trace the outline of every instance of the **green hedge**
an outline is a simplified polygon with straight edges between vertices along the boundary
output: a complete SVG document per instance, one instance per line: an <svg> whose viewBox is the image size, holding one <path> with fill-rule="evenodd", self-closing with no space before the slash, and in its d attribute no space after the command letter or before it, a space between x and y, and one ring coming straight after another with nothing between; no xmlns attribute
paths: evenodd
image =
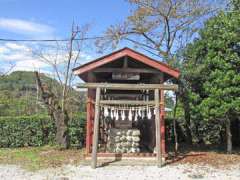
<svg viewBox="0 0 240 180"><path fill-rule="evenodd" d="M43 115L34 115L36 116L31 116L9 117L0 117L0 147L13 147L36 146L40 146L48 144L55 144L55 137L56 129L54 123L49 116ZM85 117L82 113L81 115L76 115L69 123L69 130L71 142L71 145L77 146L81 147L84 143L85 137Z"/></svg>
<svg viewBox="0 0 240 180"><path fill-rule="evenodd" d="M71 146L77 146L81 147L85 144L86 130L86 114L84 113L80 113L77 115L75 115L69 123L69 130L70 140Z"/></svg>

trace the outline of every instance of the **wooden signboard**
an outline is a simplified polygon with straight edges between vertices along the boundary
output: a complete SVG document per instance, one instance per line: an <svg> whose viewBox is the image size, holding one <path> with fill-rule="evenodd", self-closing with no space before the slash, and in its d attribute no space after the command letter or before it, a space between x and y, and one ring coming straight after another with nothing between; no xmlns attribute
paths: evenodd
<svg viewBox="0 0 240 180"><path fill-rule="evenodd" d="M112 79L115 80L140 80L140 74L138 73L125 73L117 72L113 72L112 75Z"/></svg>

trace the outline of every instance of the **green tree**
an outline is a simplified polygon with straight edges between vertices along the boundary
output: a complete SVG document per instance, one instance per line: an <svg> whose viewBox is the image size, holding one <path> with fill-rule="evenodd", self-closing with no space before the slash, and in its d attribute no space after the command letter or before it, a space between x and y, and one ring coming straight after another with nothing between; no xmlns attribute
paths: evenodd
<svg viewBox="0 0 240 180"><path fill-rule="evenodd" d="M210 19L206 24L204 29L200 33L200 38L188 47L185 53L185 60L186 78L190 85L192 98L191 101L193 106L196 111L195 113L192 110L192 114L198 114L204 119L208 121L218 120L225 124L227 145L227 152L231 153L232 149L231 130L231 120L240 114L240 33L239 29L240 25L240 11L234 8L234 11L226 12L227 13L221 12L215 17Z"/></svg>
<svg viewBox="0 0 240 180"><path fill-rule="evenodd" d="M230 0L232 7L233 10L239 11L240 9L240 0Z"/></svg>

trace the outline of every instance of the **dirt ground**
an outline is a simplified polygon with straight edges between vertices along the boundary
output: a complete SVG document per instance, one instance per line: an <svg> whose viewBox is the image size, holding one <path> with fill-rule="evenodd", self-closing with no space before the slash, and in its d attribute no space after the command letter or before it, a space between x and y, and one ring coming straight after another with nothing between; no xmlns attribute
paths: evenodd
<svg viewBox="0 0 240 180"><path fill-rule="evenodd" d="M240 180L240 151L237 151L232 154L225 154L224 151L220 151L207 149L201 149L197 148L197 150L193 148L182 151L176 156L172 155L175 153L170 153L165 165L161 168L157 168L154 161L149 162L143 161L121 161L102 163L99 161L100 166L96 169L91 169L91 168L84 158L84 149L78 149L62 150L57 147L45 147L6 149L0 149L0 180L20 180L24 179L28 180L37 179L64 179L68 180L72 179L95 180L113 180L137 179L139 180L158 179L162 178L171 180L176 179L180 179L184 180L189 179L193 179L232 180Z"/></svg>
<svg viewBox="0 0 240 180"><path fill-rule="evenodd" d="M225 154L217 152L211 152L203 151L201 152L189 152L186 154L180 154L176 157L171 157L171 159L167 161L167 163L172 164L190 164L203 165L207 165L211 166L215 168L226 168L229 166L236 165L234 164L239 164L240 160L240 154Z"/></svg>
<svg viewBox="0 0 240 180"><path fill-rule="evenodd" d="M79 165L83 164L86 165L86 161L84 159L85 149L76 149L62 150L56 147L46 146L44 147L23 148L7 149L0 149L0 164L4 164L19 165L19 166L32 171L47 168L54 168L69 164L70 165ZM196 147L194 148L185 148L185 150L180 152L176 157L174 153L170 153L166 162L166 165L190 164L195 165L206 165L210 166L214 168L226 168L233 165L240 163L240 151L236 151L231 154L227 154L223 151L218 151L213 149L203 148L201 149ZM135 164L144 165L144 162L139 161ZM155 162L145 163L147 164L154 165ZM106 164L111 166L111 160ZM122 163L112 163L113 165Z"/></svg>
<svg viewBox="0 0 240 180"><path fill-rule="evenodd" d="M134 179L139 180L157 180L161 179L168 180L191 180L195 179L208 180L240 180L240 165L236 166L233 166L229 169L221 169L213 168L209 166L194 165L188 164L179 164L177 165L170 165L159 168L155 166L110 166L98 167L97 169L93 169L89 166L79 165L76 166L72 165L66 165L56 168L50 168L44 169L37 171L27 171L17 166L11 165L0 165L0 179L3 180L130 180Z"/></svg>

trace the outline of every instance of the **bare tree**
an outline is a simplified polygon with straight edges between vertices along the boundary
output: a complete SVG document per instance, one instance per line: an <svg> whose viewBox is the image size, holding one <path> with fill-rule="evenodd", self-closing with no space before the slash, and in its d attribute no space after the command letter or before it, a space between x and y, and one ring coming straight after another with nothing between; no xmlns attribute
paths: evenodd
<svg viewBox="0 0 240 180"><path fill-rule="evenodd" d="M72 85L74 78L72 71L72 68L77 66L79 63L81 53L84 45L83 40L87 33L90 25L86 25L82 27L76 26L73 24L70 38L67 44L57 42L55 46L47 47L45 51L42 49L34 50L33 54L52 67L53 72L52 76L57 80L60 85L61 86L48 88L51 86L50 84L42 83L40 75L37 71L36 73L37 83L41 92L42 98L48 110L48 112L51 117L55 122L57 130L56 137L56 142L64 148L68 148L69 146L68 123L70 115L71 109L71 104L75 102L73 102L73 97L74 91Z"/></svg>
<svg viewBox="0 0 240 180"><path fill-rule="evenodd" d="M104 50L106 48L110 45L114 48L123 40L127 40L144 49L156 55L160 56L163 60L167 62L172 60L172 56L179 46L182 46L183 41L183 36L186 37L191 38L196 30L200 25L201 20L210 13L214 11L209 1L195 0L127 0L134 8L132 15L127 18L123 23L115 25L109 27L105 33L107 38L98 40L96 44L100 50Z"/></svg>

